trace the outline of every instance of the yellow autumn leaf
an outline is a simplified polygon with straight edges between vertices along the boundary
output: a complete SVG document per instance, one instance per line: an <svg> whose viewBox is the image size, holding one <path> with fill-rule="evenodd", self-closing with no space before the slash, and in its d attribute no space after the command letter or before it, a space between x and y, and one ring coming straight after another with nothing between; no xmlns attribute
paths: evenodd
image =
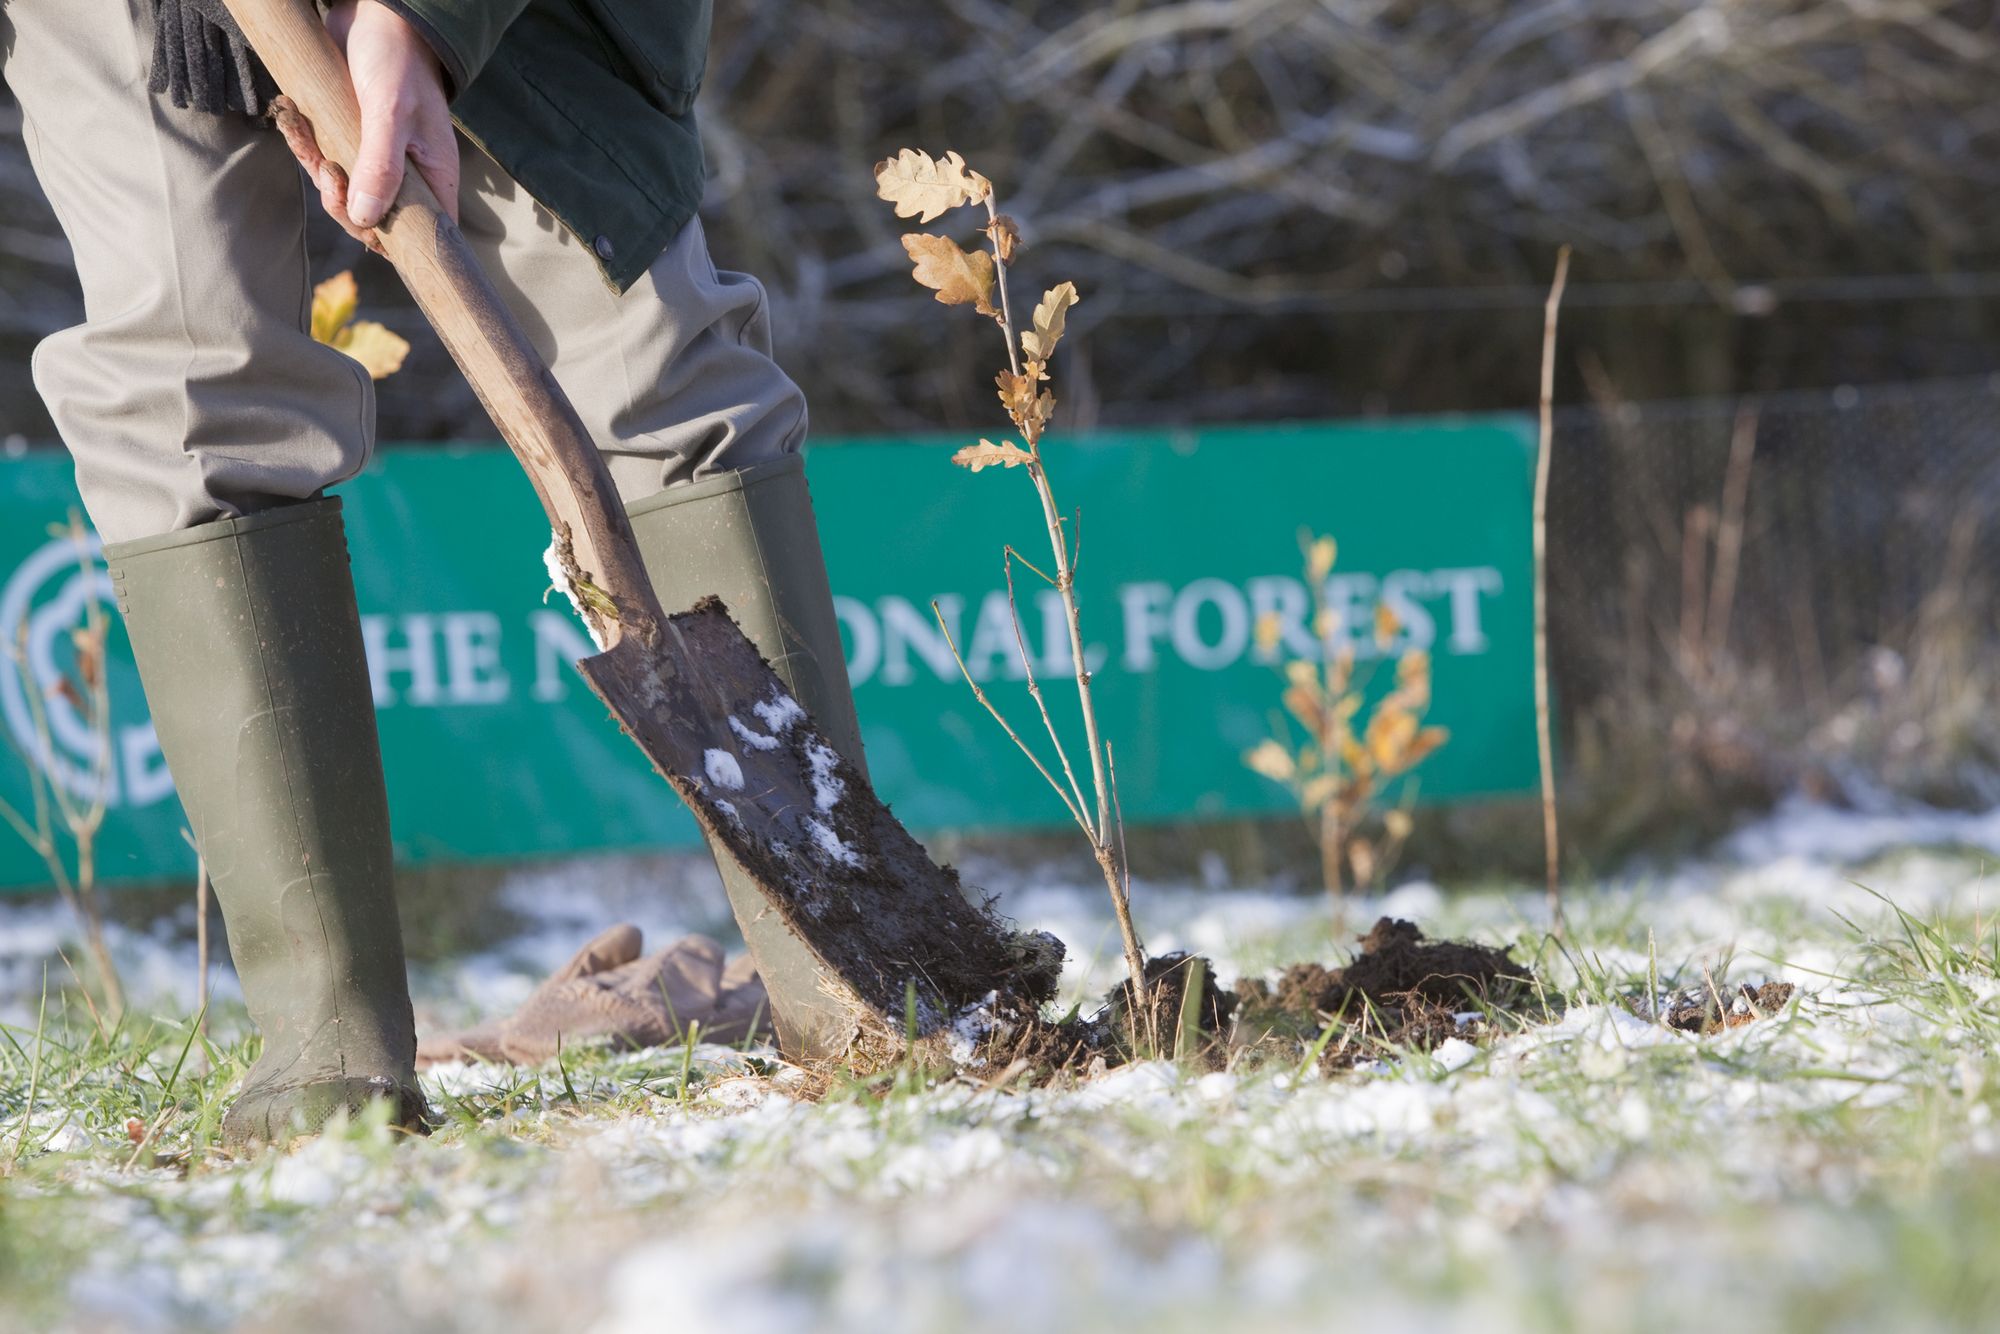
<svg viewBox="0 0 2000 1334"><path fill-rule="evenodd" d="M1079 295L1073 283L1067 281L1046 292L1033 311L1031 328L1022 332L1020 338L1024 355L1031 360L1046 363L1065 332L1067 311L1079 302Z"/></svg>
<svg viewBox="0 0 2000 1334"><path fill-rule="evenodd" d="M1296 772L1296 768L1292 757L1281 743L1274 740L1266 740L1244 755L1244 764L1255 772L1280 783L1290 783Z"/></svg>
<svg viewBox="0 0 2000 1334"><path fill-rule="evenodd" d="M1267 657L1276 653L1283 638L1283 620L1275 611L1265 611L1258 616L1255 623L1254 642L1259 653Z"/></svg>
<svg viewBox="0 0 2000 1334"><path fill-rule="evenodd" d="M983 438L978 444L964 447L953 455L952 462L975 473L989 466L1013 467L1032 463L1034 456L1011 442L994 443Z"/></svg>
<svg viewBox="0 0 2000 1334"><path fill-rule="evenodd" d="M1378 603L1375 609L1374 620L1374 635L1378 647L1385 649L1392 644L1402 627L1401 622L1392 609L1385 603Z"/></svg>
<svg viewBox="0 0 2000 1334"><path fill-rule="evenodd" d="M336 335L354 316L358 302L358 287L351 271L343 271L314 286L311 310L311 335L317 341L331 345Z"/></svg>
<svg viewBox="0 0 2000 1334"><path fill-rule="evenodd" d="M1411 742L1404 757L1404 768L1413 767L1445 744L1449 738L1448 729L1433 726L1422 729Z"/></svg>
<svg viewBox="0 0 2000 1334"><path fill-rule="evenodd" d="M909 233L900 238L914 265L913 277L921 284L934 290L938 301L948 305L971 304L982 314L993 316L999 314L990 302L996 273L993 258L985 251L966 251L949 238L923 233Z"/></svg>
<svg viewBox="0 0 2000 1334"><path fill-rule="evenodd" d="M1312 582L1317 583L1327 578L1334 566L1337 553L1336 541L1331 537L1323 536L1313 541L1308 549L1307 572Z"/></svg>
<svg viewBox="0 0 2000 1334"><path fill-rule="evenodd" d="M969 168L957 152L949 150L941 160L931 158L926 152L905 148L896 157L879 162L874 170L879 197L894 204L896 217L914 217L925 225L952 208L985 200L992 193L991 181Z"/></svg>
<svg viewBox="0 0 2000 1334"><path fill-rule="evenodd" d="M1367 729L1367 747L1377 769L1393 773L1403 767L1407 750L1417 734L1418 722L1414 716L1399 709L1377 710Z"/></svg>
<svg viewBox="0 0 2000 1334"><path fill-rule="evenodd" d="M1414 827L1413 819L1407 811L1402 809L1394 809L1385 813L1383 817L1384 829L1394 841L1400 843L1409 837Z"/></svg>
<svg viewBox="0 0 2000 1334"><path fill-rule="evenodd" d="M361 363L373 379L382 379L401 368L410 344L378 322L353 320L358 306L358 286L351 271L344 271L314 286L310 325L312 338L344 353Z"/></svg>
<svg viewBox="0 0 2000 1334"><path fill-rule="evenodd" d="M356 321L340 331L331 345L359 362L373 379L380 380L400 369L409 350L408 342L381 324L373 321Z"/></svg>

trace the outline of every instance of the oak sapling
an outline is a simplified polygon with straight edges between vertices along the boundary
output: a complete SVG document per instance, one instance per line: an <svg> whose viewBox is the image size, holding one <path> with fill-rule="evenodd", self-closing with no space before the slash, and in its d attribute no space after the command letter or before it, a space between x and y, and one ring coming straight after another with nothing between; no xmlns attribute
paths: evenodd
<svg viewBox="0 0 2000 1334"><path fill-rule="evenodd" d="M1392 866L1411 830L1411 818L1403 806L1381 807L1387 792L1448 740L1446 728L1423 725L1431 700L1430 658L1423 649L1408 647L1396 659L1394 687L1370 706L1365 673L1357 673L1355 648L1344 632L1326 594L1337 552L1333 537L1300 534L1319 654L1315 657L1295 657L1281 662L1286 684L1281 700L1292 721L1278 720L1274 735L1245 754L1246 766L1291 790L1321 852L1324 886L1339 906L1350 873L1355 884L1366 889ZM1376 607L1373 630L1377 651L1389 654L1403 626L1386 604ZM1284 636L1276 613L1263 617L1255 628L1258 648L1276 660Z"/></svg>
<svg viewBox="0 0 2000 1334"><path fill-rule="evenodd" d="M1052 553L1053 570L1043 570L1010 546L1002 552L1009 606L1030 694L1052 744L1060 780L973 679L954 642L951 648L974 694L1055 791L1086 836L1110 892L1134 994L1146 991L1146 957L1130 913L1130 875L1112 748L1098 728L1075 582L1080 540L1057 502L1039 447L1056 407L1049 366L1080 294L1068 281L1047 289L1033 309L1027 327L1017 327L1008 288L1009 270L1023 248L1017 223L998 209L993 184L953 151L936 160L921 151L906 149L875 166L878 195L895 206L895 215L927 224L960 207L984 208L986 248L966 250L950 237L923 232L906 233L901 240L913 263L913 276L945 305L965 305L996 322L1005 343L1008 366L996 375L999 399L1020 440L983 440L958 451L952 461L974 473L990 468L1023 471L1039 499ZM1014 579L1016 561L1058 591L1065 613L1092 788L1086 798L1065 744L1050 715L1021 626ZM1154 1031L1147 1040L1157 1051L1160 1036ZM950 630L939 613L939 625L950 642ZM1149 1025L1158 1027L1148 1004Z"/></svg>

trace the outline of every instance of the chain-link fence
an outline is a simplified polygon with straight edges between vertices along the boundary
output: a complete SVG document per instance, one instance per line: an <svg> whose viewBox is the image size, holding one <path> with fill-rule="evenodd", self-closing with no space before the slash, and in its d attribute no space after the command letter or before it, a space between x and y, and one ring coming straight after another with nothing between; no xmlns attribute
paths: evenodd
<svg viewBox="0 0 2000 1334"><path fill-rule="evenodd" d="M1662 405L1610 404L1559 415L1550 500L1551 659L1570 760L1570 791L1605 823L1591 827L1592 842L1616 848L1705 810L1721 814L1797 786L1863 802L1889 794L1951 802L2000 801L2000 646L1994 642L2000 527L1988 522L2000 498L2000 375L1984 380Z"/></svg>

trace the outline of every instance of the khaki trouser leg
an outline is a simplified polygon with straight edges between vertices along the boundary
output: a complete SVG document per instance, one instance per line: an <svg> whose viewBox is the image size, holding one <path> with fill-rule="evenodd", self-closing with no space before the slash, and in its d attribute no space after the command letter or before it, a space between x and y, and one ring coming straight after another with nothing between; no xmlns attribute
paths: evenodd
<svg viewBox="0 0 2000 1334"><path fill-rule="evenodd" d="M85 301L86 322L45 339L34 356L34 377L74 458L84 503L105 541L119 542L256 512L305 498L359 470L373 441L373 396L367 376L353 361L310 340L304 181L279 136L238 117L180 111L146 91L152 9L144 0L8 0L0 14L5 79L22 106L30 160L72 246Z"/></svg>
<svg viewBox="0 0 2000 1334"><path fill-rule="evenodd" d="M780 458L800 450L807 432L805 397L772 358L769 308L763 286L748 275L715 269L698 219L688 224L636 285L621 295L610 289L584 245L472 143L462 138L461 222L478 258L571 399L627 502Z"/></svg>

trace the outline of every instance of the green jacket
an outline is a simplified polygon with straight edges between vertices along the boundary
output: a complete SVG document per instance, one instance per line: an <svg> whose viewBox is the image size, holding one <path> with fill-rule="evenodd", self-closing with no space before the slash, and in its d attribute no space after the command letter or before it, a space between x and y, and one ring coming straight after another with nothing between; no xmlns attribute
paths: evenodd
<svg viewBox="0 0 2000 1334"><path fill-rule="evenodd" d="M695 212L701 199L705 171L692 107L705 70L712 0L394 0L395 5L424 28L452 80L454 118L463 130L593 251L608 282L622 292L637 280Z"/></svg>

